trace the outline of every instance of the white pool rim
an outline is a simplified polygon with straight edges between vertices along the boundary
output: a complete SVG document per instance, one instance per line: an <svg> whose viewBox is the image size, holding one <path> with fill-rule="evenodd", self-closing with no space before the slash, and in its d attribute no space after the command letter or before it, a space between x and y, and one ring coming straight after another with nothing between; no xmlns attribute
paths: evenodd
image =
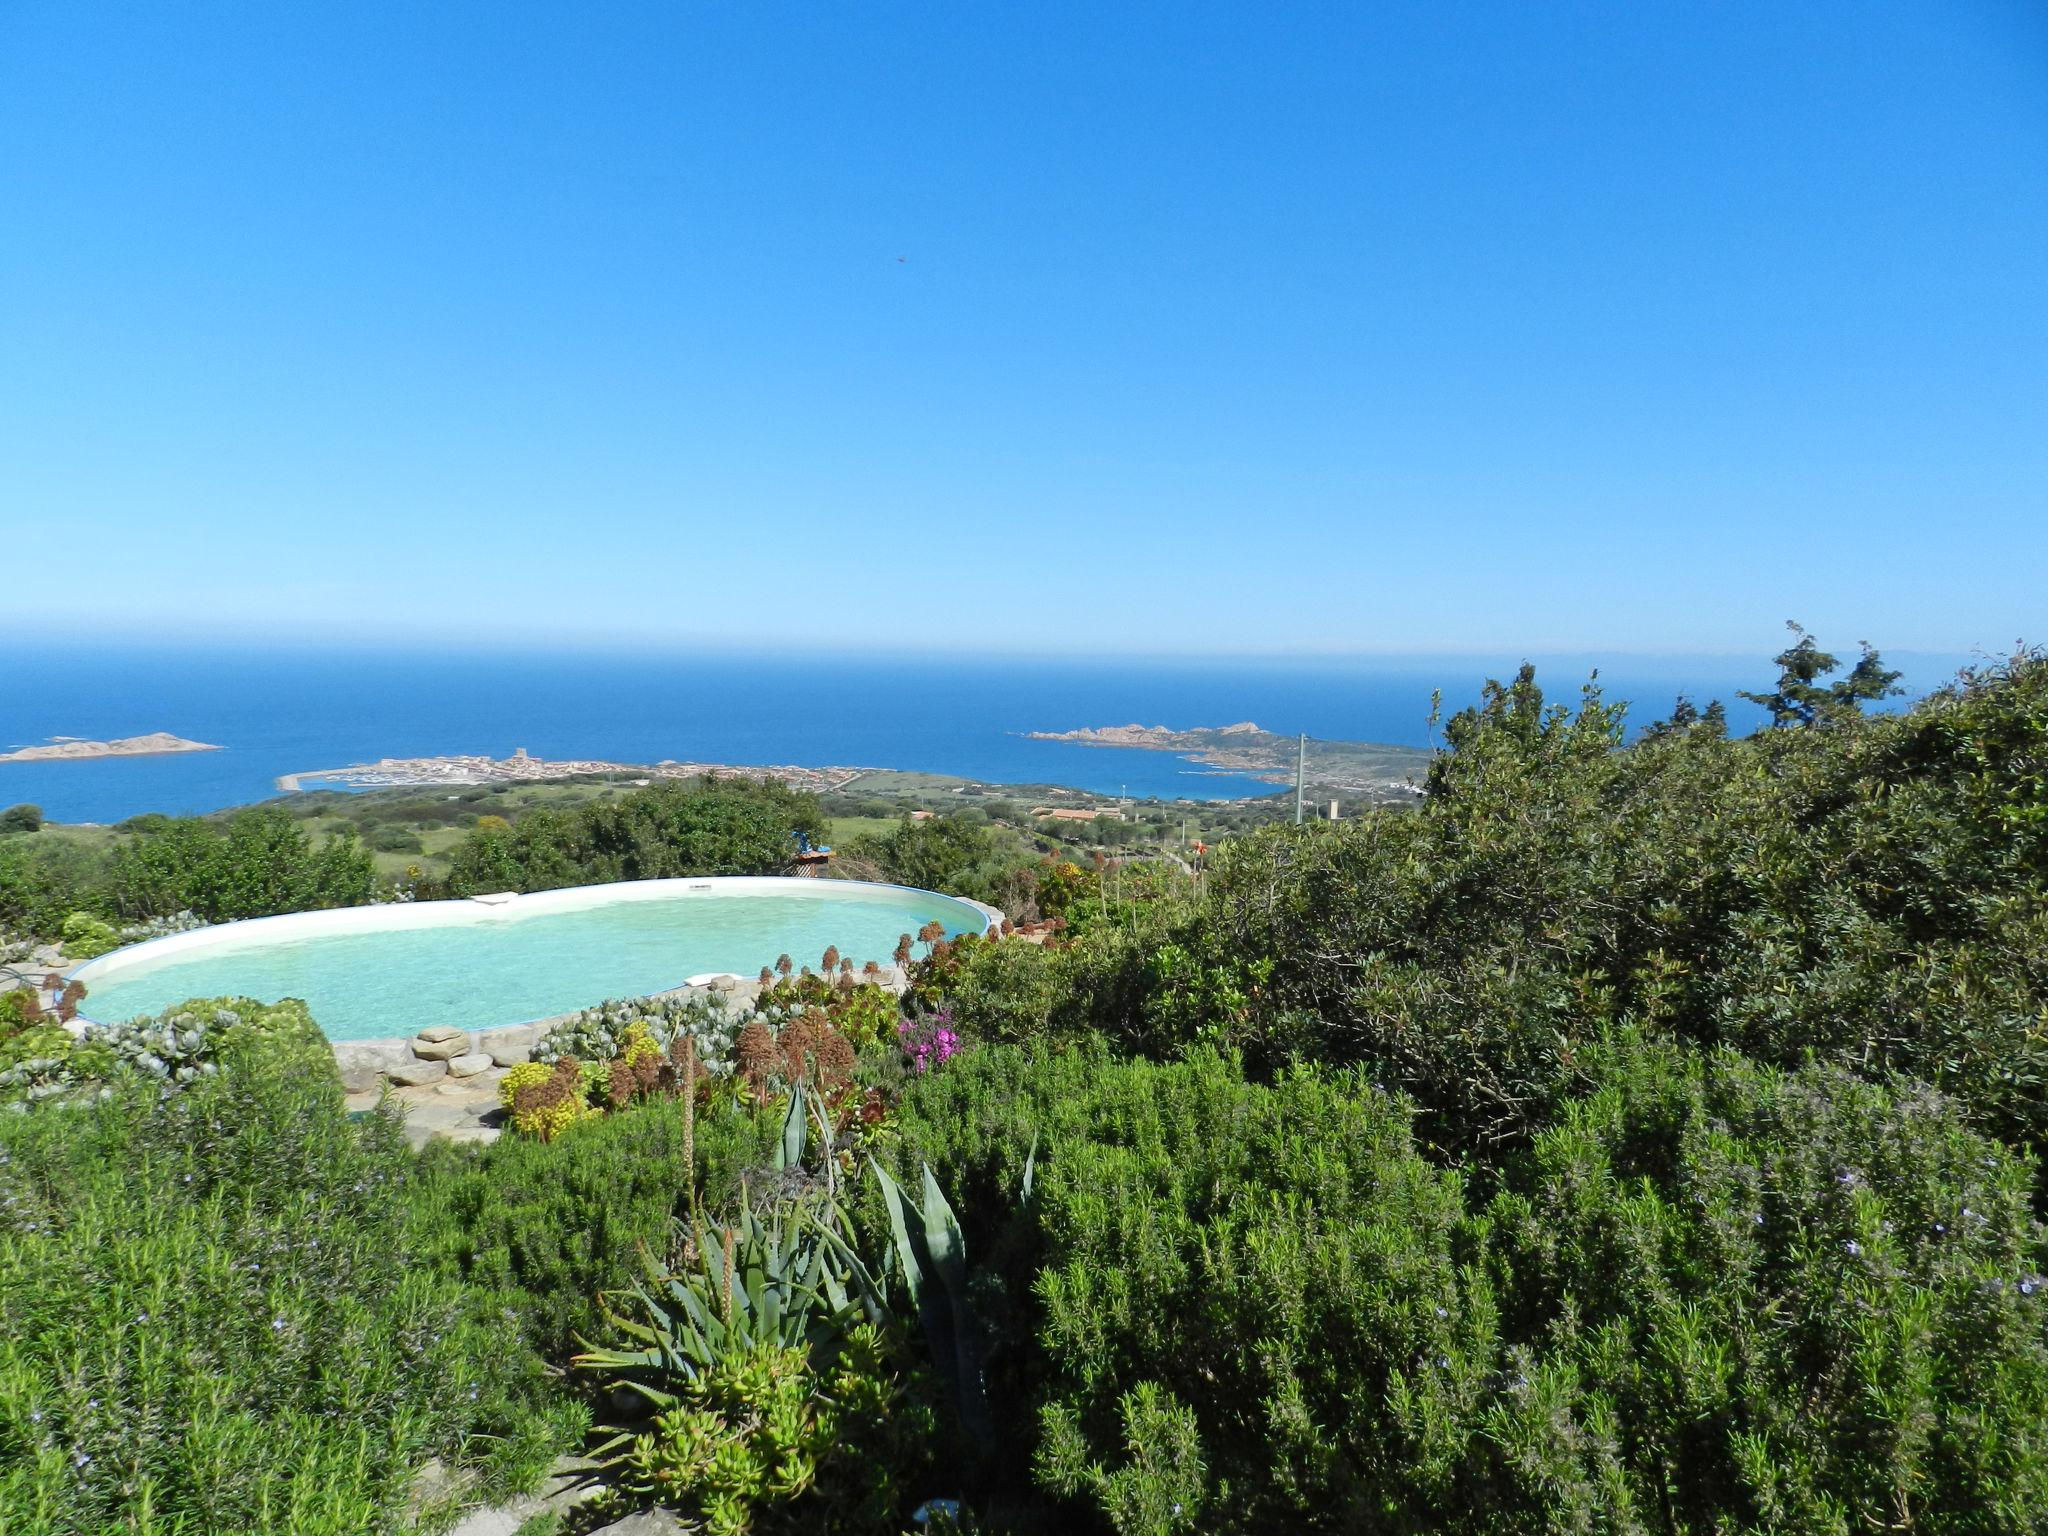
<svg viewBox="0 0 2048 1536"><path fill-rule="evenodd" d="M76 1022L86 1025L102 1022L90 1018L90 989L94 981L196 950L251 947L324 936L500 923L540 915L637 901L802 894L815 899L887 893L927 905L936 899L959 907L966 930L984 934L1000 926L1004 914L985 903L920 888L874 882L779 876L714 876L617 882L526 893L502 893L427 902L400 902L316 910L218 924L136 943L83 962L66 974L88 986L87 1006ZM350 1041L334 1043L360 1047L396 1043L386 1041ZM666 991L680 991L691 983L680 981Z"/></svg>

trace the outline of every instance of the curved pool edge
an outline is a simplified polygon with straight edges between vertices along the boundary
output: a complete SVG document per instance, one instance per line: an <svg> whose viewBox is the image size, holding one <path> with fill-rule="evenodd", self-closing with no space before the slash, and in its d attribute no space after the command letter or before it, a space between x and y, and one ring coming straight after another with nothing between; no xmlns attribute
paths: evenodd
<svg viewBox="0 0 2048 1536"><path fill-rule="evenodd" d="M705 894L780 891L796 887L822 895L822 889L893 892L954 902L980 916L983 936L1000 928L1007 916L999 909L975 899L895 883L788 876L703 876L603 883L528 893L494 893L428 902L397 902L296 912L210 925L133 944L81 962L63 975L87 984L89 1004L91 977L124 968L106 963L148 953L150 962L217 939L226 931L276 930L273 925L295 925L293 931L307 937L331 933L380 931L487 921L515 910L530 915L701 892ZM328 1041L330 1049L359 1057L409 1058L412 1035ZM573 1014L574 1010L533 1019L507 1021L472 1033L530 1029L536 1032ZM715 989L684 981L640 996L704 995ZM80 1029L108 1024L81 1011L72 1023ZM758 985L748 978L738 978L740 986L721 990L733 997ZM899 992L907 979L891 966L891 983ZM403 921L424 915L425 921Z"/></svg>

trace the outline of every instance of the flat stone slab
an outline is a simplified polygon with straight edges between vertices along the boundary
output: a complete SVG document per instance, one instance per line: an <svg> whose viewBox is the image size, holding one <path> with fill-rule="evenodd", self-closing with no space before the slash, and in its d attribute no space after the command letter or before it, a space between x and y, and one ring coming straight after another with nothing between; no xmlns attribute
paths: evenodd
<svg viewBox="0 0 2048 1536"><path fill-rule="evenodd" d="M387 1042L342 1042L334 1044L332 1048L345 1092L356 1093L374 1090L381 1075L410 1059L402 1043Z"/></svg>
<svg viewBox="0 0 2048 1536"><path fill-rule="evenodd" d="M491 1069L494 1065L493 1057L486 1052L476 1051L448 1059L447 1066L449 1074L457 1078L471 1078Z"/></svg>
<svg viewBox="0 0 2048 1536"><path fill-rule="evenodd" d="M447 1536L515 1536L521 1525L536 1515L550 1511L566 1517L597 1491L581 1479L595 1464L583 1458L565 1457L557 1460L540 1488L533 1493L517 1497L503 1505L472 1511L449 1532Z"/></svg>
<svg viewBox="0 0 2048 1536"><path fill-rule="evenodd" d="M413 1054L424 1060L449 1060L470 1053L471 1041L467 1031L449 1026L436 1026L418 1033L411 1043Z"/></svg>
<svg viewBox="0 0 2048 1536"><path fill-rule="evenodd" d="M497 1066L507 1067L529 1060L539 1032L534 1025L519 1025L477 1032L474 1038L474 1050L486 1053Z"/></svg>
<svg viewBox="0 0 2048 1536"><path fill-rule="evenodd" d="M394 1064L387 1069L385 1074L394 1085L402 1087L418 1086L433 1083L446 1076L449 1071L447 1061L442 1059L417 1059Z"/></svg>

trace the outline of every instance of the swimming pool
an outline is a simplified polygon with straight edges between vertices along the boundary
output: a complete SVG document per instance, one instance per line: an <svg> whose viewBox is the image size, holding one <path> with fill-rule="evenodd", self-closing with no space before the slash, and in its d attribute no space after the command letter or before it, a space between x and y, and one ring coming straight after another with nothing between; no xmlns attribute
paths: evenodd
<svg viewBox="0 0 2048 1536"><path fill-rule="evenodd" d="M728 877L620 883L506 897L338 909L230 923L144 942L87 962L71 973L89 989L80 1013L101 1022L155 1013L192 997L302 998L330 1041L403 1037L433 1023L480 1029L546 1018L604 1001L670 990L699 974L727 972L750 978L783 954L816 968L829 945L860 967L870 959L887 966L900 937L937 920L949 935L984 931L988 916L972 903L928 891L836 880Z"/></svg>

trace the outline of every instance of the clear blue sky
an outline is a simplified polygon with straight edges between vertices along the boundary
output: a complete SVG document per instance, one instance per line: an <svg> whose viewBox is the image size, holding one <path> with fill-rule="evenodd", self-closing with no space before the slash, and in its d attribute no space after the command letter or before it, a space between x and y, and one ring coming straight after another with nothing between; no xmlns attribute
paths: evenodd
<svg viewBox="0 0 2048 1536"><path fill-rule="evenodd" d="M1957 651L2048 634L2048 8L2032 3L1101 5L109 4L16 0L0 9L0 526L13 567L0 626L318 637L481 634L786 645L944 643L1069 650L1774 650L1791 615L1832 644Z"/></svg>

